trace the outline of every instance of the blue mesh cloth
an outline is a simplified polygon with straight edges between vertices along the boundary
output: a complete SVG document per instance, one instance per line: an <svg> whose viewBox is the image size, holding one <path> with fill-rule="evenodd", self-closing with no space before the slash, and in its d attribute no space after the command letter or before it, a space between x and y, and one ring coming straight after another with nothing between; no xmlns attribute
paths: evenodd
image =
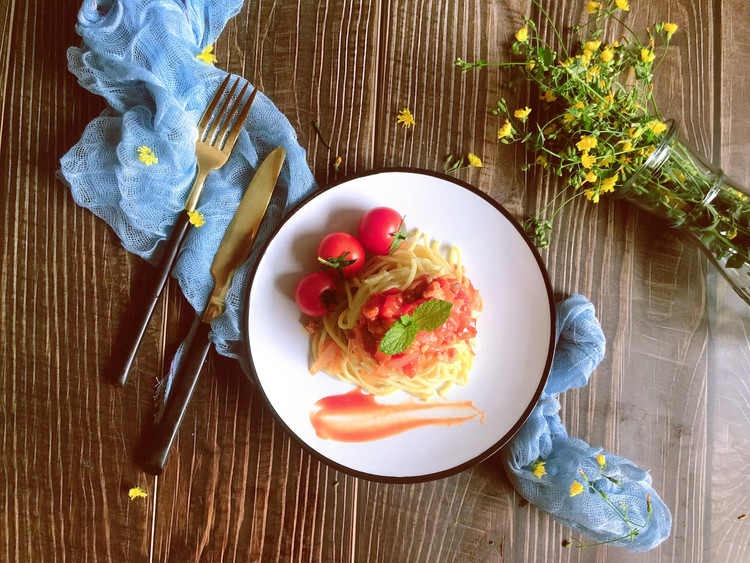
<svg viewBox="0 0 750 563"><path fill-rule="evenodd" d="M623 546L633 551L646 551L656 546L669 536L671 528L671 513L651 486L651 475L628 460L589 445L580 439L569 437L559 415L560 405L556 395L571 388L585 386L593 370L604 357L605 339L591 303L582 295L574 295L557 305L557 345L549 378L541 397L529 418L501 454L506 472L515 489L530 502L549 513L561 523L600 542ZM631 527L639 533L634 537L611 542L630 533L619 513L625 506ZM583 492L572 497L570 487L575 481L584 486ZM546 474L534 475L534 469L539 461L543 462ZM588 483L605 494L611 506L606 503L601 494L588 488ZM597 458L600 453L605 459L603 472ZM649 493L652 512L649 519L647 500Z"/></svg>
<svg viewBox="0 0 750 563"><path fill-rule="evenodd" d="M80 141L61 159L61 176L69 186L76 202L105 220L115 230L125 248L156 265L177 217L183 206L196 174L196 124L227 72L196 58L203 48L214 43L227 21L241 9L243 0L85 0L79 13L76 29L82 39L82 46L68 49L69 68L83 87L107 100L108 108L87 126ZM214 284L208 270L222 237L259 162L278 145L286 147L287 160L257 242L256 250L281 217L287 203L290 207L316 187L292 125L265 95L259 92L227 164L208 175L197 209L205 217L205 225L190 230L180 251L173 273L189 303L198 311L202 310ZM244 354L240 331L242 301L254 256L238 271L227 297L227 311L212 324L211 338L221 354L237 358ZM151 148L159 162L147 167L138 157L138 146Z"/></svg>

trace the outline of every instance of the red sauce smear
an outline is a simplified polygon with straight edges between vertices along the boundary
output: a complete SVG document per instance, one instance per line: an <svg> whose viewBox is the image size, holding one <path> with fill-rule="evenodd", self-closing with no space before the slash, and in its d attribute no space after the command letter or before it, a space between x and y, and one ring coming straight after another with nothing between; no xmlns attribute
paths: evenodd
<svg viewBox="0 0 750 563"><path fill-rule="evenodd" d="M378 440L417 428L431 425L454 426L481 416L480 421L483 425L485 413L477 409L471 401L445 401L426 403L418 403L412 400L397 404L386 404L378 403L373 395L365 393L358 387L346 394L324 397L314 404L318 408L310 413L310 419L318 437L341 442L362 442Z"/></svg>

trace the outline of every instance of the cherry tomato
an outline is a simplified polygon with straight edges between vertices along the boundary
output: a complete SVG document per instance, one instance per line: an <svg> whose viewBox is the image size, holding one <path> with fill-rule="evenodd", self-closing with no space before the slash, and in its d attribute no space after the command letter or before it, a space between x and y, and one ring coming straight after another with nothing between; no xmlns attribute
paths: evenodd
<svg viewBox="0 0 750 563"><path fill-rule="evenodd" d="M297 284L295 291L295 301L302 312L313 317L321 317L332 311L336 308L336 294L339 284L334 275L326 271L319 271L305 275Z"/></svg>
<svg viewBox="0 0 750 563"><path fill-rule="evenodd" d="M402 216L392 208L386 207L377 207L368 211L361 217L358 227L358 236L364 248L371 253L378 255L389 255L394 253L400 246L407 235Z"/></svg>
<svg viewBox="0 0 750 563"><path fill-rule="evenodd" d="M327 235L323 238L318 246L317 251L318 260L327 267L339 270L345 278L353 277L362 269L365 259L365 252L361 244L355 237L348 233L342 232L334 232Z"/></svg>

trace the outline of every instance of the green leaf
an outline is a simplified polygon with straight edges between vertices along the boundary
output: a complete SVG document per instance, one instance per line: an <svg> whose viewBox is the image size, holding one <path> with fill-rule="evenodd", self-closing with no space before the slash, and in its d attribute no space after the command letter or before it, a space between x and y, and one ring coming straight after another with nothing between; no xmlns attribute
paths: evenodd
<svg viewBox="0 0 750 563"><path fill-rule="evenodd" d="M452 307L452 303L450 302L438 299L433 299L425 302L416 307L413 317L416 324L420 330L427 331L433 331L440 327L449 317Z"/></svg>
<svg viewBox="0 0 750 563"><path fill-rule="evenodd" d="M414 340L420 329L410 316L404 315L387 331L380 343L379 350L384 353L392 355L401 353L409 347Z"/></svg>

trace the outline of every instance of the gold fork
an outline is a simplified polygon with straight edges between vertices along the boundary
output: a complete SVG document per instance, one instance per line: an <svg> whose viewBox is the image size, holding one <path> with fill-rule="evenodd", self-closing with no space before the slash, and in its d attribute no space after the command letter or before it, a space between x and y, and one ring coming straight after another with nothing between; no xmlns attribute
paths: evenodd
<svg viewBox="0 0 750 563"><path fill-rule="evenodd" d="M197 126L198 136L195 149L197 160L197 175L184 206L167 241L164 253L159 263L156 279L152 288L147 295L148 300L131 336L132 340L123 348L124 354L120 370L114 380L115 384L121 386L125 383L149 321L176 259L177 253L190 225L190 214L195 211L206 177L210 172L219 168L226 163L237 139L257 93L257 87L253 90L247 101L242 102L249 83L245 82L230 109L228 109L240 80L239 76L227 92L231 75L227 75L210 102ZM223 97L224 101L214 117L214 111Z"/></svg>

